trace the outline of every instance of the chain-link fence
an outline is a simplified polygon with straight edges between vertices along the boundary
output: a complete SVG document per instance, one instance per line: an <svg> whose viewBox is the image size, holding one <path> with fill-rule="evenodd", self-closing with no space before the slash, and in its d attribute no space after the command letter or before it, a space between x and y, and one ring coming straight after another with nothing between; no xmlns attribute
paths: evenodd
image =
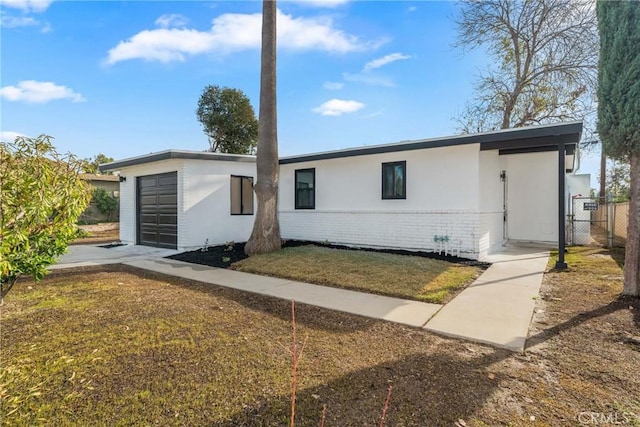
<svg viewBox="0 0 640 427"><path fill-rule="evenodd" d="M568 217L568 243L575 245L600 245L608 247L624 247L626 239L629 203L617 203L609 202L606 198L592 197L573 197L570 206L570 211Z"/></svg>

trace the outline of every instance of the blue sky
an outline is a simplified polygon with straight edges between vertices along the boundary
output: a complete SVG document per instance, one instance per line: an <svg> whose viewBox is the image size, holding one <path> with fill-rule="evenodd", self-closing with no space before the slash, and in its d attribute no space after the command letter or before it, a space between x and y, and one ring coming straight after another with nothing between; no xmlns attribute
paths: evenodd
<svg viewBox="0 0 640 427"><path fill-rule="evenodd" d="M1 135L4 140L18 134L34 136L44 133L54 136L57 150L88 158L100 152L117 159L168 149L206 150L209 145L195 114L198 99L206 84L226 86L244 90L258 113L260 22L261 1L103 1L1 0ZM444 1L388 1L302 0L279 2L278 111L280 156L456 134L454 115L472 95L474 77L488 65L483 51L464 53L454 48L456 3ZM596 160L585 158L581 170L595 174Z"/></svg>

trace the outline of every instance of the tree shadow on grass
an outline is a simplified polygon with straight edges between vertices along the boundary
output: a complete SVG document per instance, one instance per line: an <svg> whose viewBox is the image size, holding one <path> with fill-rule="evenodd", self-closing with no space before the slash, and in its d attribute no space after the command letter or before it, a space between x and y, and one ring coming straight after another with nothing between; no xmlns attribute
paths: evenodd
<svg viewBox="0 0 640 427"><path fill-rule="evenodd" d="M208 294L212 296L227 299L235 302L250 310L262 312L288 322L291 320L291 301L283 299L206 283L150 271L120 264L86 267L63 270L54 270L51 275L53 277L59 274L64 274L72 280L73 276L79 279L93 272L129 273L144 279L153 279L191 290ZM350 332L367 329L380 320L370 319L300 303L296 305L305 307L298 315L298 321L308 328L333 332ZM331 316L327 316L327 312L331 312Z"/></svg>
<svg viewBox="0 0 640 427"><path fill-rule="evenodd" d="M609 252L612 258L618 265L622 270L624 268L625 258L625 251L624 247L614 247L609 249Z"/></svg>
<svg viewBox="0 0 640 427"><path fill-rule="evenodd" d="M547 328L534 335L528 337L526 344L526 349L544 342L557 336L568 330L575 328L593 319L611 314L618 311L632 309L633 313L633 322L635 326L640 328L640 298L625 296L621 296L608 304L587 312L579 313L570 319L554 326Z"/></svg>
<svg viewBox="0 0 640 427"><path fill-rule="evenodd" d="M403 358L353 372L319 386L304 388L297 393L296 416L296 426L320 426L323 405L327 404L326 426L378 426L389 385L393 386L392 394L385 426L423 426L452 425L459 419L467 419L477 413L499 386L502 374L496 373L490 378L486 371L489 366L511 355L509 351L495 350L489 354L470 358L457 356L445 351L431 355L423 354L414 354ZM286 395L246 407L230 420L214 424L219 427L254 426L273 426L288 425L290 396Z"/></svg>

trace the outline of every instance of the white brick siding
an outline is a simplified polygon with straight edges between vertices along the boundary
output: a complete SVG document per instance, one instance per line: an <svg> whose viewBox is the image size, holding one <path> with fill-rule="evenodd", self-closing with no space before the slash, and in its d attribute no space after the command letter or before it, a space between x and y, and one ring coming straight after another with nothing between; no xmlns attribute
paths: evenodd
<svg viewBox="0 0 640 427"><path fill-rule="evenodd" d="M283 239L307 240L366 247L393 248L431 252L444 251L475 260L478 256L476 241L479 231L479 213L464 211L324 211L280 210L281 232ZM434 236L448 236L448 243L438 243L434 241Z"/></svg>

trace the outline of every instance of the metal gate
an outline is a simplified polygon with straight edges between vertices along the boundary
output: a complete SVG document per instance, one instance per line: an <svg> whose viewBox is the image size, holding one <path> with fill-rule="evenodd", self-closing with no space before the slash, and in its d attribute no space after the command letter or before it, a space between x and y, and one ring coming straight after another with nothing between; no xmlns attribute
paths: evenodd
<svg viewBox="0 0 640 427"><path fill-rule="evenodd" d="M570 207L568 218L569 225L568 236L570 244L575 245L601 245L609 247L613 246L613 224L611 224L612 218L609 213L609 205L606 198L594 197L572 197Z"/></svg>

